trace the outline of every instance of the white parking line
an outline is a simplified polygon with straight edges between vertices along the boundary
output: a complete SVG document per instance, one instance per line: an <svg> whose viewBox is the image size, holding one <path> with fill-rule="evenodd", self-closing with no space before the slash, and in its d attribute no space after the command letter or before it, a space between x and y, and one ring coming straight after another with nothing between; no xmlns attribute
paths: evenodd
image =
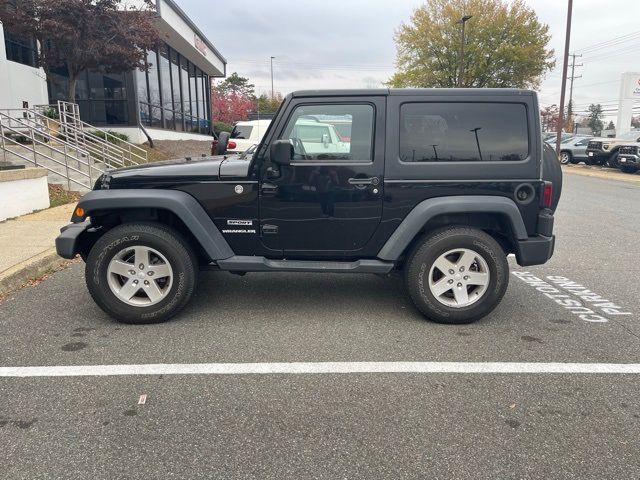
<svg viewBox="0 0 640 480"><path fill-rule="evenodd" d="M235 375L258 374L337 374L360 373L444 373L467 374L640 374L640 364L590 363L539 363L517 362L293 362L291 363L225 363L97 365L0 367L0 377L57 377L90 376L153 375Z"/></svg>

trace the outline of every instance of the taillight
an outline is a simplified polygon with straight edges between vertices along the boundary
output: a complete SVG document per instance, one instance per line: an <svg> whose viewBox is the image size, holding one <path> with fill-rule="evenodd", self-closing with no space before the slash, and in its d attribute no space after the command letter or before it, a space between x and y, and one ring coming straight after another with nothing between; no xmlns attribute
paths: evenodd
<svg viewBox="0 0 640 480"><path fill-rule="evenodd" d="M545 182L544 184L543 191L543 207L550 208L552 204L553 196L553 183L549 182Z"/></svg>
<svg viewBox="0 0 640 480"><path fill-rule="evenodd" d="M237 146L236 142L230 141L229 140L227 147L229 149L235 149Z"/></svg>

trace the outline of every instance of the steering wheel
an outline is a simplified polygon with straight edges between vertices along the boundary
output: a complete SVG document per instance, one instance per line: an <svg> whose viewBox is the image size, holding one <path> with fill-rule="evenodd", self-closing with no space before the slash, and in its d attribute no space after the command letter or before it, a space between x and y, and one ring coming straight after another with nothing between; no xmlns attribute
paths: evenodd
<svg viewBox="0 0 640 480"><path fill-rule="evenodd" d="M297 152L301 154L302 155L302 159L307 159L309 158L307 154L302 141L298 138L291 138L294 148L294 153Z"/></svg>

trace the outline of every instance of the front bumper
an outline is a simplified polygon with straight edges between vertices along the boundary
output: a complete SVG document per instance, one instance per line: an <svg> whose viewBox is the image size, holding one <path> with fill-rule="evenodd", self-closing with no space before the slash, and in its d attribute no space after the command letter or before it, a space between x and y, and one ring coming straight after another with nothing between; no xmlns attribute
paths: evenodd
<svg viewBox="0 0 640 480"><path fill-rule="evenodd" d="M606 150L587 149L586 152L586 157L589 159L593 159L597 161L601 160L606 159L611 155L611 152Z"/></svg>
<svg viewBox="0 0 640 480"><path fill-rule="evenodd" d="M91 221L87 220L80 223L71 223L61 228L61 234L55 239L56 250L59 256L69 259L74 258L79 251L79 244L81 235L92 226L90 222Z"/></svg>
<svg viewBox="0 0 640 480"><path fill-rule="evenodd" d="M618 161L619 165L623 166L627 165L634 166L640 166L640 159L637 155L619 154L618 159Z"/></svg>

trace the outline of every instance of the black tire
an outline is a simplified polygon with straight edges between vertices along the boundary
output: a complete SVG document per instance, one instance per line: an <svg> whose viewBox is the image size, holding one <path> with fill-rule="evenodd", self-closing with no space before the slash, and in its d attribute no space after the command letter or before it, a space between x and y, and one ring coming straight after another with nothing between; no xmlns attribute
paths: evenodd
<svg viewBox="0 0 640 480"><path fill-rule="evenodd" d="M638 171L638 167L632 166L621 166L620 168L623 173L634 174Z"/></svg>
<svg viewBox="0 0 640 480"><path fill-rule="evenodd" d="M577 159L576 158L572 156L570 160L570 163L573 164L579 164L581 160Z"/></svg>
<svg viewBox="0 0 640 480"><path fill-rule="evenodd" d="M178 232L159 224L138 223L118 225L106 233L95 243L88 255L85 270L86 283L91 296L99 307L118 321L131 324L148 324L164 322L174 316L188 303L196 287L197 279L197 261L189 245ZM110 261L123 249L133 246L149 247L161 253L167 260L173 272L173 280L164 298L157 303L149 306L135 306L127 304L116 296L108 284L108 270Z"/></svg>
<svg viewBox="0 0 640 480"><path fill-rule="evenodd" d="M560 163L564 165L571 163L574 163L572 153L569 151L561 151L560 156Z"/></svg>
<svg viewBox="0 0 640 480"><path fill-rule="evenodd" d="M228 143L230 138L230 133L228 132L221 132L218 138L218 142L216 146L216 155L222 155L226 154L227 150Z"/></svg>
<svg viewBox="0 0 640 480"><path fill-rule="evenodd" d="M408 256L404 270L406 287L414 304L425 317L437 323L452 324L465 324L473 322L489 314L500 302L507 288L509 280L509 269L505 253L496 240L481 230L467 227L448 227L434 231L419 241ZM444 253L457 248L465 248L473 250L483 257L488 266L489 278L487 289L479 300L465 307L454 307L443 304L437 299L426 285L432 265Z"/></svg>
<svg viewBox="0 0 640 480"><path fill-rule="evenodd" d="M589 166L599 165L599 161L597 161L593 158L595 157L587 157L585 160L585 164Z"/></svg>
<svg viewBox="0 0 640 480"><path fill-rule="evenodd" d="M619 168L618 155L617 151L616 153L611 154L603 165L609 166L611 168Z"/></svg>
<svg viewBox="0 0 640 480"><path fill-rule="evenodd" d="M542 176L543 180L553 183L553 197L550 209L555 212L561 196L563 181L563 176L561 166L554 149L546 143L543 148L543 161Z"/></svg>

